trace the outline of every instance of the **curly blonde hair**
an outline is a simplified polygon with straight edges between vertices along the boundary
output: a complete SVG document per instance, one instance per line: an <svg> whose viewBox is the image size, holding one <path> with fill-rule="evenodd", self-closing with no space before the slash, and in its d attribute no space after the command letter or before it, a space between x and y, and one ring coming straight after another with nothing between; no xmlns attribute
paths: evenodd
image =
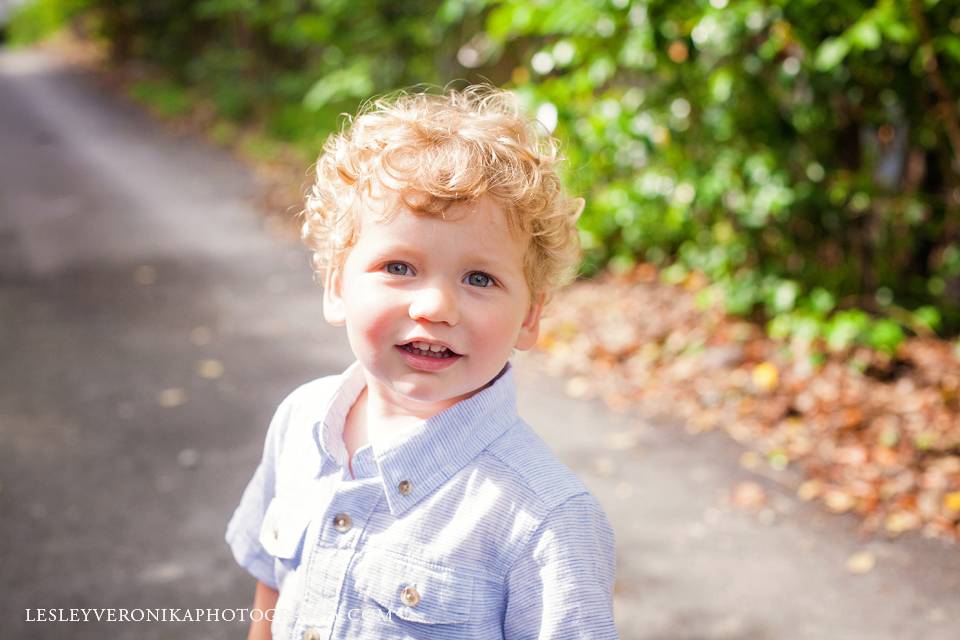
<svg viewBox="0 0 960 640"><path fill-rule="evenodd" d="M575 278L581 254L576 222L583 207L583 200L566 195L555 167L561 160L556 139L537 130L539 125L523 116L514 95L485 84L443 94L401 92L366 103L355 118L348 119L342 131L329 137L316 164L316 178L306 198L302 238L313 252L312 263L321 279L328 269L341 267L349 250L357 241L359 212L365 200L384 188L394 191L412 212L422 215L443 216L446 209L454 203L473 201L487 194L503 207L512 233L521 232L530 240L524 259L524 274L533 300L551 301L554 293ZM388 207L383 217L391 217Z"/></svg>

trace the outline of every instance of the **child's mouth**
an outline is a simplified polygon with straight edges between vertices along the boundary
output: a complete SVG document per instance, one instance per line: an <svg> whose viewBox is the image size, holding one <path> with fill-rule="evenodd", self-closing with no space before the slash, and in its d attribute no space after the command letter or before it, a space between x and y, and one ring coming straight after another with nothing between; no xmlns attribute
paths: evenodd
<svg viewBox="0 0 960 640"><path fill-rule="evenodd" d="M396 348L401 351L408 366L419 371L432 372L437 372L451 367L463 357L447 348L437 352L416 348L410 343L402 345L397 345Z"/></svg>
<svg viewBox="0 0 960 640"><path fill-rule="evenodd" d="M441 351L423 350L416 347L411 343L403 345L400 345L400 348L410 353L421 356L439 359L445 359L459 356L447 348L445 348Z"/></svg>

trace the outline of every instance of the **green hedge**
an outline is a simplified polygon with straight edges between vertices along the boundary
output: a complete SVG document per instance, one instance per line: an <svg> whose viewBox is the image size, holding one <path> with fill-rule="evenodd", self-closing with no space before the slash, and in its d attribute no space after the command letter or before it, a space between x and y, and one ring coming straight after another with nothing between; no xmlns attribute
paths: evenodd
<svg viewBox="0 0 960 640"><path fill-rule="evenodd" d="M821 343L836 350L861 341L892 352L906 332L955 335L960 328L960 9L956 1L672 0L437 1L331 0L86 0L85 23L110 40L116 58L145 58L168 70L173 80L211 95L224 118L261 120L275 136L314 152L339 118L370 94L419 83L486 80L515 89L543 123L563 138L570 161L568 182L589 200L584 216L585 274L646 260L665 266L664 276L677 282L696 269L712 281L701 300L724 304L729 311L768 320L773 335Z"/></svg>

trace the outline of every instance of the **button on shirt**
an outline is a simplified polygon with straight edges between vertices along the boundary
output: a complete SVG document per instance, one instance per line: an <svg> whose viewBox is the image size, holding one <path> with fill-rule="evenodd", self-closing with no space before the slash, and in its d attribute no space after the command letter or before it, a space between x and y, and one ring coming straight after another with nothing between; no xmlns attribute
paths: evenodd
<svg viewBox="0 0 960 640"><path fill-rule="evenodd" d="M425 421L418 429L386 444L365 445L354 453L351 475L342 435L346 417L366 383L360 363L355 361L343 374L324 377L299 387L280 404L268 429L263 456L227 528L226 539L240 565L260 581L280 591L272 627L274 639L495 638L617 638L611 613L615 562L613 530L594 497L517 414L514 376L511 362L482 390Z"/></svg>

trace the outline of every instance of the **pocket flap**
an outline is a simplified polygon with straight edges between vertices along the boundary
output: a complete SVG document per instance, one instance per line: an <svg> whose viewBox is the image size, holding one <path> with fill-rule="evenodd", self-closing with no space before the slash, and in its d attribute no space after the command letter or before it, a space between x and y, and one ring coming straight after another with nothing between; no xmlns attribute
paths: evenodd
<svg viewBox="0 0 960 640"><path fill-rule="evenodd" d="M274 498L268 506L262 524L259 537L260 543L269 554L277 558L286 559L291 559L298 556L305 531L310 519L309 513L295 504L280 498Z"/></svg>
<svg viewBox="0 0 960 640"><path fill-rule="evenodd" d="M400 619L427 624L441 624L462 623L469 620L473 588L473 578L451 568L386 552L369 552L357 567L357 589Z"/></svg>

